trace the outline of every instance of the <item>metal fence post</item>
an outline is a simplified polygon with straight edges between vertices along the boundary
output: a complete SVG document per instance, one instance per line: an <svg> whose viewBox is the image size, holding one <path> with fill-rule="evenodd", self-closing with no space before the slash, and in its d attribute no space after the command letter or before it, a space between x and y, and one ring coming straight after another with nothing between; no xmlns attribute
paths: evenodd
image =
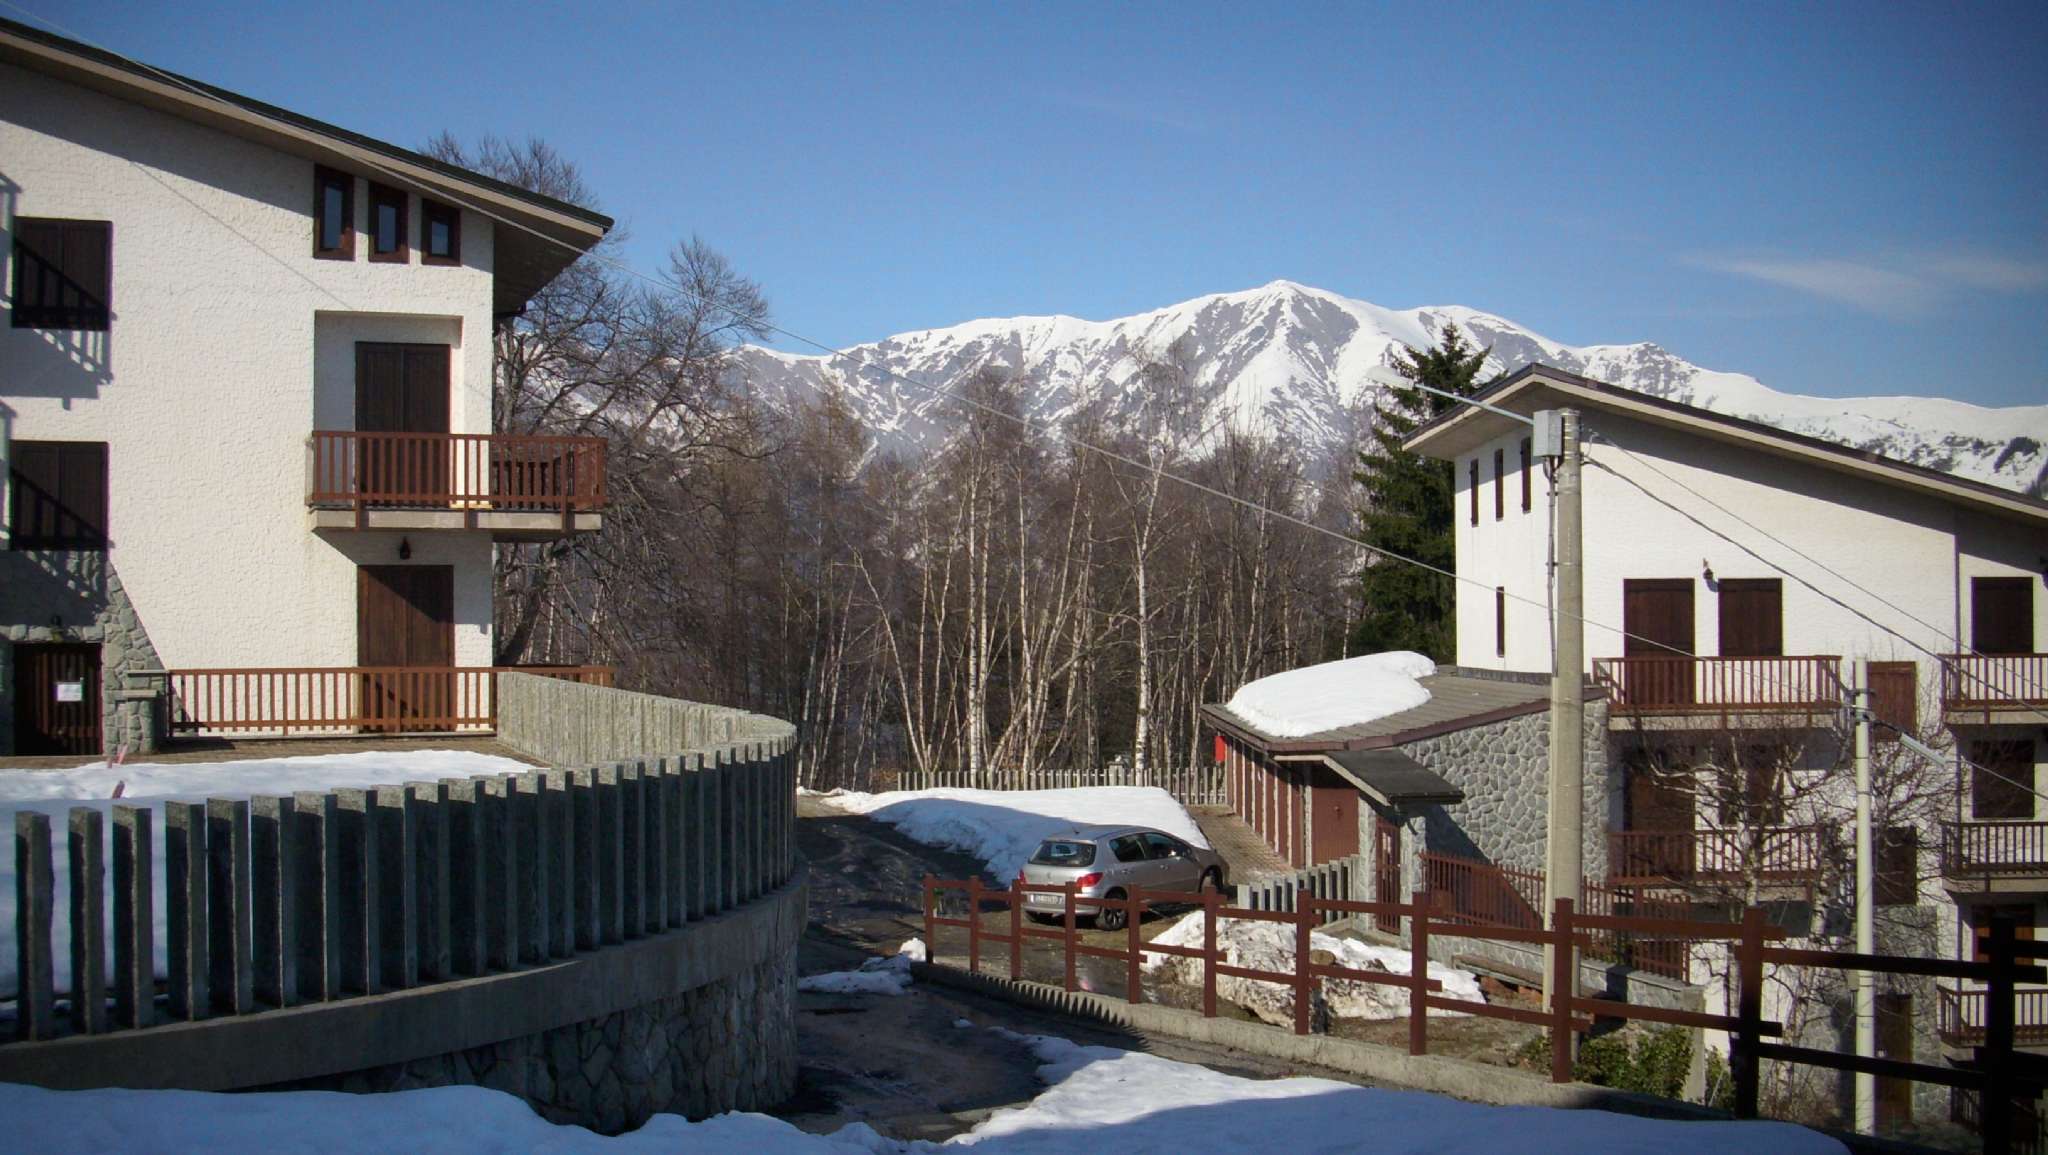
<svg viewBox="0 0 2048 1155"><path fill-rule="evenodd" d="M1409 1048L1411 1055L1427 1054L1427 998L1429 933L1428 892L1419 890L1413 894L1413 910L1410 917L1411 939L1411 986L1409 1034Z"/></svg>
<svg viewBox="0 0 2048 1155"><path fill-rule="evenodd" d="M968 956L970 973L978 973L980 946L980 929L979 920L981 893L981 885L978 875L969 877L967 886L968 898L967 920L968 924Z"/></svg>
<svg viewBox="0 0 2048 1155"><path fill-rule="evenodd" d="M1129 956L1127 963L1127 1001L1133 1004L1143 1003L1141 979L1141 938L1140 927L1142 916L1141 888L1134 886L1129 890L1127 920L1126 925Z"/></svg>
<svg viewBox="0 0 2048 1155"><path fill-rule="evenodd" d="M1759 1110L1761 1062L1756 1050L1761 1040L1764 918L1762 909L1753 905L1744 911L1737 961L1739 992L1738 1028L1732 1039L1731 1069L1735 1084L1735 1113L1738 1118L1756 1118Z"/></svg>
<svg viewBox="0 0 2048 1155"><path fill-rule="evenodd" d="M2015 1017L2016 921L2008 916L1995 916L1990 923L1987 946L1991 971L1987 979L1984 1045L1978 1053L1978 1066L1986 1073L1980 1114L1984 1152L2011 1151L2014 1128L2014 1088L2010 1078L2015 1040Z"/></svg>
<svg viewBox="0 0 2048 1155"><path fill-rule="evenodd" d="M1312 934L1314 925L1314 899L1296 895L1294 902L1295 943L1294 1006L1294 1033L1301 1036L1310 1033L1312 992L1314 987L1314 978L1311 972Z"/></svg>
<svg viewBox="0 0 2048 1155"><path fill-rule="evenodd" d="M1551 1012L1552 1082L1571 1082L1573 1062L1573 1004L1578 991L1573 906L1572 899L1560 897L1555 901L1551 931L1552 944L1552 1001Z"/></svg>
<svg viewBox="0 0 2048 1155"><path fill-rule="evenodd" d="M1204 910L1203 975L1203 1014L1205 1018L1212 1018L1216 1016L1217 990L1217 945L1222 895L1214 891L1205 891L1202 895Z"/></svg>

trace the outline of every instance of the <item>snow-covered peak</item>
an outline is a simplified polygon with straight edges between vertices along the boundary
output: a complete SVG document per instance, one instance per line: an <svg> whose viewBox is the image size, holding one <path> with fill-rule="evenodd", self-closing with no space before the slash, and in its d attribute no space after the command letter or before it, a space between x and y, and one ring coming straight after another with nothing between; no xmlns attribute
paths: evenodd
<svg viewBox="0 0 2048 1155"><path fill-rule="evenodd" d="M968 321L947 327L909 332L822 357L746 347L735 358L735 374L771 406L790 405L835 386L885 450L913 452L942 444L958 420L946 393L980 371L992 370L1018 385L1026 415L1054 430L1082 399L1098 397L1127 412L1139 403L1142 367L1176 349L1189 357L1208 406L1206 428L1258 428L1297 448L1310 463L1341 467L1401 351L1433 345L1447 324L1456 323L1474 344L1490 349L1489 369L1505 373L1537 361L1630 389L2023 491L2038 491L2048 479L2048 405L1987 408L1934 397L1821 398L1781 393L1746 375L1702 368L1651 342L1570 346L1503 317L1463 305L1431 305L1397 310L1282 279L1255 288L1207 295L1127 317L1097 321L1059 314Z"/></svg>

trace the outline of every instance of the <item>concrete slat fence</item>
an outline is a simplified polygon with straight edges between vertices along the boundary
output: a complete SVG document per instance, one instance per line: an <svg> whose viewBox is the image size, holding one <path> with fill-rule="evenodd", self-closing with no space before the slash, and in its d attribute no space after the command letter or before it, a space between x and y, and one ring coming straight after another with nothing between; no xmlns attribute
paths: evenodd
<svg viewBox="0 0 2048 1155"><path fill-rule="evenodd" d="M1370 865L1364 856L1348 856L1288 874L1235 884L1236 904L1245 909L1290 913L1298 911L1303 893L1322 900L1353 902L1370 901ZM1321 922L1325 925L1347 919L1350 915L1324 909Z"/></svg>
<svg viewBox="0 0 2048 1155"><path fill-rule="evenodd" d="M775 892L795 875L793 728L772 719L676 702L672 717L638 703L612 714L622 728L566 727L561 749L590 750L637 744L683 752L577 768L230 800L176 801L164 805L164 879L153 879L154 823L149 805L112 807L112 903L103 903L107 840L103 815L93 807L73 807L67 822L70 904L60 913L52 905L56 862L49 815L25 810L16 815L17 1040L34 1041L347 999L537 965L668 931ZM160 998L154 966L153 916L160 903L167 916L167 980ZM70 989L57 990L52 964L60 917L71 943ZM673 744L681 733L710 747L696 750ZM508 699L522 679L506 678Z"/></svg>

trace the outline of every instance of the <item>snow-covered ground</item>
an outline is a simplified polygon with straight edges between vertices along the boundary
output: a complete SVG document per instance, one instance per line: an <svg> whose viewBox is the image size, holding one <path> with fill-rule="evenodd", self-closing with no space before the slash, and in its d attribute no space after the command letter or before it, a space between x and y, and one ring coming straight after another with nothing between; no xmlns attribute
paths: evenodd
<svg viewBox="0 0 2048 1155"><path fill-rule="evenodd" d="M469 1086L361 1096L324 1092L230 1094L113 1090L57 1092L0 1083L0 1109L14 1149L50 1153L123 1150L175 1153L288 1148L303 1152L690 1152L789 1155L902 1155L970 1145L978 1155L1071 1155L1080 1148L1203 1155L1272 1149L1281 1136L1289 1151L1496 1155L1500 1151L1694 1152L1739 1155L1841 1155L1840 1143L1804 1128L1769 1122L1676 1123L1601 1112L1473 1105L1433 1094L1386 1090L1304 1077L1256 1081L1150 1055L1001 1032L1033 1049L1048 1089L1021 1107L1003 1110L944 1144L889 1140L860 1123L820 1137L764 1115L731 1113L698 1123L660 1114L637 1131L613 1138L545 1122L511 1095Z"/></svg>
<svg viewBox="0 0 2048 1155"><path fill-rule="evenodd" d="M1271 675L1245 684L1231 698L1226 707L1259 730L1278 737L1300 737L1350 725L1359 725L1427 704L1431 695L1417 680L1435 674L1435 664L1427 657L1411 651L1391 651L1317 664Z"/></svg>
<svg viewBox="0 0 2048 1155"><path fill-rule="evenodd" d="M17 811L38 810L50 815L56 873L54 909L68 910L69 882L64 850L69 808L87 804L102 812L109 858L107 910L111 912L111 808L117 803L153 805L154 875L160 890L164 876L163 803L170 800L243 799L259 794L289 794L294 791L377 786L452 777L523 772L533 768L512 758L459 750L379 751L204 763L131 763L115 766L101 762L70 770L0 770L0 829L12 833ZM17 981L14 855L0 855L0 998L12 997ZM68 988L70 943L66 918L56 919L55 964L57 987ZM160 896L155 908L158 974L163 975L168 941L164 906Z"/></svg>
<svg viewBox="0 0 2048 1155"><path fill-rule="evenodd" d="M874 793L839 792L818 796L826 805L892 825L908 837L927 844L962 851L981 858L995 878L1013 879L1044 838L1085 826L1134 825L1163 830L1201 848L1209 845L1194 821L1168 791L1152 787L1089 787L1040 791L1002 791L947 789Z"/></svg>
<svg viewBox="0 0 2048 1155"><path fill-rule="evenodd" d="M902 943L895 955L868 959L855 971L829 972L799 978L798 991L843 994L870 994L896 996L906 993L912 981L911 964L928 960L928 951L922 938L913 938Z"/></svg>
<svg viewBox="0 0 2048 1155"><path fill-rule="evenodd" d="M1295 928L1278 923L1240 919L1221 919L1216 942L1226 965L1284 974L1295 969ZM1340 1018L1387 1019L1407 1016L1411 999L1407 987L1349 979L1322 979L1322 992L1332 1014ZM1329 951L1337 965L1353 970L1404 975L1412 974L1412 954L1408 951L1316 931L1311 934L1311 950ZM1249 1010L1267 1022L1292 1025L1294 1007L1292 986L1224 975L1218 979L1218 996ZM1427 964L1428 977L1442 981L1441 997L1477 1002L1486 1001L1474 973L1432 961ZM1202 983L1202 962L1183 956L1145 952L1144 970L1191 986ZM1205 912L1194 910L1151 941L1168 946L1199 947L1204 943ZM1431 1008L1430 1016L1447 1016L1461 1013Z"/></svg>

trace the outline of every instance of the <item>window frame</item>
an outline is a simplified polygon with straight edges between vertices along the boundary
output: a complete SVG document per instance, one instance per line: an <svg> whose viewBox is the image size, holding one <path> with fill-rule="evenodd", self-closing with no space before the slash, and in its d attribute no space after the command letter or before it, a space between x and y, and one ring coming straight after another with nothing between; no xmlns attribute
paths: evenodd
<svg viewBox="0 0 2048 1155"><path fill-rule="evenodd" d="M109 454L107 441L12 440L8 447L7 537L9 550L60 550L103 553L108 547L109 495ZM30 482L21 472L21 455L25 450L55 452L56 493L52 496L60 521L67 513L74 524L83 528L81 532L27 537L21 530L24 499ZM89 516L80 516L74 507L71 479L79 457L93 462L95 507Z"/></svg>
<svg viewBox="0 0 2048 1155"><path fill-rule="evenodd" d="M355 254L355 176L323 165L314 165L312 254L315 259L353 261ZM326 189L337 185L342 189L342 227L338 245L331 247L322 247Z"/></svg>
<svg viewBox="0 0 2048 1155"><path fill-rule="evenodd" d="M1531 438L1522 438L1520 442L1521 510L1525 513L1532 511L1532 458L1533 444Z"/></svg>
<svg viewBox="0 0 2048 1155"><path fill-rule="evenodd" d="M1470 524L1475 527L1479 525L1480 519L1480 459L1476 456L1469 461L1470 520Z"/></svg>
<svg viewBox="0 0 2048 1155"><path fill-rule="evenodd" d="M422 195L420 199L419 246L422 265L458 266L462 263L461 250L461 208ZM437 255L432 251L431 230L436 222L443 219L447 222L451 244L449 255Z"/></svg>
<svg viewBox="0 0 2048 1155"><path fill-rule="evenodd" d="M110 328L111 318L113 225L111 221L77 218L16 216L11 225L10 323L13 328L73 332L104 332ZM24 306L25 245L22 235L24 224L33 228L47 227L58 230L60 242L68 248L72 232L90 228L100 233L101 256L100 265L105 278L96 298L97 310L42 304ZM55 275L62 281L76 285L63 268L69 263L60 251ZM77 286L80 297L94 297L82 286ZM35 253L38 263L49 265L43 254Z"/></svg>
<svg viewBox="0 0 2048 1155"><path fill-rule="evenodd" d="M409 196L404 190L373 182L368 182L367 197L368 212L367 227L367 260L376 263L411 263ZM378 212L380 205L395 203L397 211L396 229L397 245L392 251L380 253L377 248L378 232Z"/></svg>
<svg viewBox="0 0 2048 1155"><path fill-rule="evenodd" d="M1495 586L1495 616L1496 656L1504 658L1506 654L1506 629L1505 625L1506 601L1504 586Z"/></svg>
<svg viewBox="0 0 2048 1155"><path fill-rule="evenodd" d="M1494 519L1499 522L1505 518L1505 448L1495 448L1493 461L1494 469Z"/></svg>

